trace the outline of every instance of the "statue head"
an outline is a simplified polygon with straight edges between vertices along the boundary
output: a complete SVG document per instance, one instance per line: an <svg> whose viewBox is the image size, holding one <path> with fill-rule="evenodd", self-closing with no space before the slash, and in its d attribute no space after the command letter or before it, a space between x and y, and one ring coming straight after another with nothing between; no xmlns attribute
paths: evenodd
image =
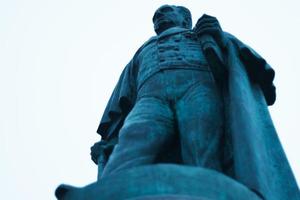
<svg viewBox="0 0 300 200"><path fill-rule="evenodd" d="M156 10L152 20L153 20L155 32L159 35L162 32L170 28L175 27L180 27L190 29L192 28L192 20L190 11L186 8L182 6L167 5L163 5Z"/></svg>

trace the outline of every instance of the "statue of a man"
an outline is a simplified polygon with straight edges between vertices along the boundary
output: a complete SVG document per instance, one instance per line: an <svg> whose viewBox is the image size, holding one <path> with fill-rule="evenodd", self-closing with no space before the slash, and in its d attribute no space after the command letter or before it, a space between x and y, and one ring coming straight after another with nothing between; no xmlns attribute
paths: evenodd
<svg viewBox="0 0 300 200"><path fill-rule="evenodd" d="M220 161L220 145L223 129L223 110L222 99L198 40L196 33L191 30L192 25L190 12L183 7L169 6L163 6L158 9L153 18L155 29L158 36L150 41L139 50L131 62L136 66L135 87L137 94L134 105L127 117L119 133L119 140L103 172L104 177L116 171L142 165L155 163L159 153L168 149L174 138L179 134L182 153L182 160L184 164L221 170Z"/></svg>
<svg viewBox="0 0 300 200"><path fill-rule="evenodd" d="M190 11L186 7L165 5L157 9L153 17L154 28L157 35L151 38L139 49L124 70L106 108L97 132L102 136L102 140L92 147L92 158L100 167L99 179L129 168L163 162L173 162L181 164L207 168L226 174L247 186L261 196L268 199L275 194L276 199L284 199L293 193L297 186L277 136L268 112L267 105L273 104L275 100L275 87L273 86L274 72L262 57L231 35L223 32L216 18L205 15L199 19L193 30Z"/></svg>

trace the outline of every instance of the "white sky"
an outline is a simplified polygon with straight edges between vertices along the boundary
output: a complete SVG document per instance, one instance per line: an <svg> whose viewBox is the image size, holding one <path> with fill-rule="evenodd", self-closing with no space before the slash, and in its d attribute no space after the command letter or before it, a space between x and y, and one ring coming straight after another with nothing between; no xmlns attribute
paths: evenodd
<svg viewBox="0 0 300 200"><path fill-rule="evenodd" d="M247 1L229 0L225 1L207 0L174 1L132 0L122 1L72 0L0 0L0 145L0 191L2 199L23 199L27 200L54 199L54 190L59 183L67 183L79 186L83 186L96 180L97 167L91 162L89 154L91 145L99 139L96 130L103 110L122 69L127 63L141 44L154 34L151 21L154 11L162 4L179 4L188 7L193 15L194 22L204 13L217 16L224 30L232 33L259 52L276 70L277 102L270 110L280 138L297 180L300 181L300 164L299 157L300 149L299 138L300 92L299 87L300 63L299 58L300 36L300 4L298 0L269 0L261 1L257 0Z"/></svg>

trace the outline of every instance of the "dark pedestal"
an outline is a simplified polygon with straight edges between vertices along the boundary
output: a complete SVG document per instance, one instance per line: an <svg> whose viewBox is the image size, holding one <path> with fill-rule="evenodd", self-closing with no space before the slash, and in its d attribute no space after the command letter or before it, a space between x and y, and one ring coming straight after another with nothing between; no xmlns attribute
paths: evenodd
<svg viewBox="0 0 300 200"><path fill-rule="evenodd" d="M222 174L215 171L201 168L178 165L164 164L157 165L151 165L135 168L117 173L105 178L98 182L86 186L82 188L76 188L71 186L63 185L59 186L56 191L56 196L61 200L168 200L226 200L262 200L257 195L243 185L232 179Z"/></svg>

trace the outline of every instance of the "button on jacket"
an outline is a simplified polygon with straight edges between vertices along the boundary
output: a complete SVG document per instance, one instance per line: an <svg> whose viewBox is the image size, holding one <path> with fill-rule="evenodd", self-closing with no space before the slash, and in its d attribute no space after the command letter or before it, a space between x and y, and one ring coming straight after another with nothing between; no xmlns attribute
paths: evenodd
<svg viewBox="0 0 300 200"><path fill-rule="evenodd" d="M198 41L196 35L190 30L176 27L167 30L158 36L152 38L141 47L136 54L133 61L138 67L137 82L139 87L151 76L157 72L166 69L189 69L209 71L208 65L201 48L200 42Z"/></svg>

